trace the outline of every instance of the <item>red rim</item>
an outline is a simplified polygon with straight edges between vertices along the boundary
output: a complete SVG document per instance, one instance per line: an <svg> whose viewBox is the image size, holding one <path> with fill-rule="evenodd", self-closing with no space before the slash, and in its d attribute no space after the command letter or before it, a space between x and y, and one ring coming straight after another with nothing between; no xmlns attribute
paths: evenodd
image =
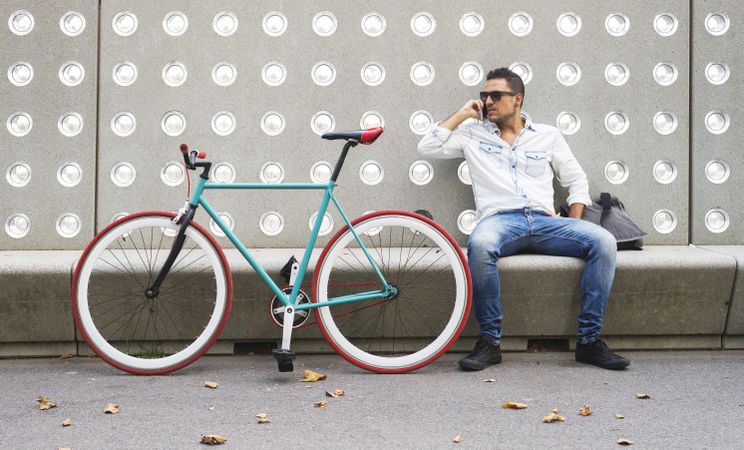
<svg viewBox="0 0 744 450"><path fill-rule="evenodd" d="M436 360L447 351L458 338L465 326L469 317L472 298L472 287L470 271L465 256L459 246L449 233L437 223L424 216L409 211L395 210L385 210L366 214L355 219L351 222L352 226L364 220L374 217L385 215L402 215L422 220L437 229L454 247L465 271L467 284L467 297L463 319L451 339L435 354L420 363L411 366L395 369L389 369L371 366L353 357L347 353L332 340L316 307L315 311L318 326L326 339L336 352L350 362L364 369L379 373L403 373L415 370L427 365ZM348 226L343 226L331 239L324 248L315 266L313 278L313 294L312 302L317 304L318 294L318 274L330 249L339 238L348 230Z"/></svg>
<svg viewBox="0 0 744 450"><path fill-rule="evenodd" d="M218 254L226 274L227 287L225 311L223 317L214 334L202 349L182 363L167 368L150 371L135 369L119 364L108 357L90 342L89 338L81 324L77 307L77 286L80 269L94 245L112 228L124 222L145 216L175 217L175 213L160 211L145 211L125 216L110 224L96 235L90 242L77 262L72 283L72 307L77 329L81 334L89 347L93 350L96 355L112 366L126 372L141 375L155 375L167 373L183 368L192 363L204 354L214 343L220 335L227 321L231 309L233 285L230 268L223 251L212 235L207 232L202 226L192 220L190 224L208 240Z"/></svg>

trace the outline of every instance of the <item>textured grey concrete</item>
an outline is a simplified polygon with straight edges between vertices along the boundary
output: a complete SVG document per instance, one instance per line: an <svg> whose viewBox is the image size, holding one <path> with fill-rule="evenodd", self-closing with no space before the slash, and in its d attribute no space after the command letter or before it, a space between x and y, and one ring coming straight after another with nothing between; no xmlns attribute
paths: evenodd
<svg viewBox="0 0 744 450"><path fill-rule="evenodd" d="M642 251L626 251L618 253L618 267L606 315L605 335L719 335L723 333L736 264L733 258L686 246L648 246ZM503 325L505 336L574 336L576 327L575 318L578 312L580 275L583 263L580 259L531 255L518 255L502 259L498 264L502 278L505 317ZM475 321L473 316L467 329L471 330Z"/></svg>
<svg viewBox="0 0 744 450"><path fill-rule="evenodd" d="M94 231L96 176L97 131L98 3L94 0L68 0L57 2L49 2L42 0L2 0L0 4L0 17L3 25L0 29L0 66L2 74L0 81L0 138L0 171L3 175L16 162L24 162L31 168L31 179L25 187L13 187L2 177L0 184L0 221L4 223L11 214L20 213L28 217L30 224L29 235L20 239L11 238L3 229L0 233L0 250L81 249L90 240ZM34 27L29 34L21 36L13 34L8 25L8 19L17 10L26 10L34 16ZM4 125L14 112L25 112L31 116L33 124L30 133L21 137L12 136ZM65 213L73 213L80 218L81 232L73 238L63 238L55 231L56 220ZM12 64L23 60L33 66L33 77L28 85L19 87L10 83L7 73ZM85 29L77 36L68 36L61 31L60 20L67 11L77 11L85 18ZM60 81L59 74L62 65L73 60L84 68L84 79L76 86L66 86ZM82 131L77 136L69 137L62 135L58 128L58 120L69 112L79 113L83 121ZM72 187L65 187L58 182L57 171L65 163L77 163L82 171L80 183Z"/></svg>
<svg viewBox="0 0 744 450"><path fill-rule="evenodd" d="M447 1L411 2L380 0L359 4L342 0L302 3L221 1L217 7L211 3L155 3L145 0L102 2L100 56L100 119L99 194L98 227L106 225L115 213L153 208L172 210L180 206L185 186L167 187L160 182L159 171L169 161L178 160L177 145L184 141L206 151L214 161L234 164L238 181L258 181L261 165L271 160L284 166L287 181L306 182L315 161L336 161L340 145L321 141L308 126L315 112L327 111L334 115L337 129L356 129L364 112L377 110L385 120L386 132L374 146L354 149L340 178L339 196L350 217L374 209L428 209L463 245L467 237L458 230L455 220L460 212L473 206L471 188L458 180L455 172L461 160L433 161L434 177L430 184L418 187L408 179L409 166L421 157L414 150L419 137L408 126L413 112L426 110L438 121L445 118L480 91L482 83L466 87L457 74L465 61L477 61L485 71L520 61L531 66L534 75L527 86L526 110L536 122L554 125L560 112L570 111L582 119L580 131L566 138L588 174L593 195L609 190L624 200L634 218L649 232L648 243L685 245L688 241L689 64L690 4L682 0L622 1L602 6L565 0L536 5L510 0L495 8L482 0L454 6ZM253 245L291 247L305 244L308 220L320 199L314 194L208 192L217 209L234 217L236 232ZM132 187L120 188L111 184L110 167L123 160L134 164L138 177ZM135 13L140 23L136 32L127 38L116 35L110 25L113 16L124 9ZM285 216L285 230L277 237L268 237L258 229L258 217L271 209ZM139 70L138 80L128 88L116 85L110 75L115 63L131 60ZM211 29L212 18L221 10L232 11L240 21L236 33L225 38ZM116 137L108 124L119 111L129 111L137 118L137 129L130 137ZM175 109L186 117L186 131L179 137L168 137L159 129L162 116ZM162 29L163 16L174 9L189 17L189 29L181 36L168 36ZM183 86L167 87L160 76L164 65L174 60L184 64L189 74ZM330 37L317 36L310 24L319 11L330 11L337 18L338 28ZM233 85L216 86L209 77L213 66L222 60L234 65L238 74ZM652 214L665 207L675 212L678 222L673 232L661 235L652 228ZM382 183L370 187L361 182L358 169L367 160L379 161L385 170ZM281 36L268 36L262 29L262 19L272 9L286 15L288 28ZM273 60L285 65L288 79L279 86L268 86L260 79L263 66ZM309 76L313 65L324 60L336 66L336 80L328 86L317 86ZM268 136L260 129L260 120L267 111L278 111L286 119L286 129L278 136ZM606 17L617 10L626 14L631 25L626 36L612 37L603 26ZM680 27L672 36L662 37L653 30L653 17L662 11L676 15ZM386 18L384 34L372 38L361 32L361 17L374 10ZM460 31L459 20L469 10L481 14L486 26L478 37L468 37ZM210 127L211 119L220 110L235 114L236 130L228 136L217 136ZM676 65L680 77L670 86L658 86L651 75L656 64L663 61ZM581 31L574 37L561 36L556 25L558 17L569 10L581 16ZM411 18L420 11L430 12L437 24L431 36L418 37L411 30ZM612 110L626 113L631 125L627 132L617 137L605 130L604 119ZM410 78L411 66L420 60L432 64L436 74L431 84L417 87ZM385 67L385 80L378 86L366 86L359 75L363 65L373 60ZM670 184L657 184L652 175L653 164L661 159L674 162L678 177ZM669 111L677 117L678 127L671 135L662 136L651 127L656 112ZM631 75L623 86L611 86L603 75L609 63L626 63ZM564 61L578 64L582 77L575 86L562 86L555 73ZM526 36L515 36L508 28L509 16L520 11L530 15L533 28ZM630 175L618 186L608 181L603 170L610 161L622 161ZM482 42L500 42L500 50L495 57L492 48ZM643 92L644 102L634 100L637 92ZM340 216L331 210L338 228Z"/></svg>
<svg viewBox="0 0 744 450"><path fill-rule="evenodd" d="M704 246L703 249L730 256L736 259L737 269L735 282L732 293L726 326L726 334L723 341L725 348L744 348L744 248L740 246Z"/></svg>
<svg viewBox="0 0 744 450"><path fill-rule="evenodd" d="M650 246L639 252L619 252L617 274L606 317L605 335L616 338L620 348L720 348L734 283L736 260L730 254L687 246ZM0 349L0 355L53 355L58 353L60 344L73 342L75 338L70 299L70 274L74 263L79 256L77 252L5 252L2 266L8 288L0 295L8 325L0 333L0 342L7 344ZM503 299L506 312L504 323L505 348L526 351L530 338L567 338L572 346L579 300L579 282L583 263L580 259L535 255L518 255L502 259L499 264L503 287ZM227 250L234 281L234 303L228 323L221 336L225 342L214 351L231 353L233 342L273 342L281 338L281 330L269 318L269 303L273 295L236 250ZM279 281L278 272L291 255L302 256L299 249L268 250L259 248L254 254L274 280ZM304 348L313 351L328 351L317 328L313 326L295 331L295 341L308 340ZM462 338L455 348L466 351L473 343L465 338L478 335L477 321L472 313ZM735 301L729 325L729 334L742 334L737 327L741 322L740 306ZM306 292L311 293L313 260L303 283ZM731 247L728 253L740 251L737 247ZM46 277L44 283L37 282L40 276ZM80 355L88 351L82 346Z"/></svg>
<svg viewBox="0 0 744 450"><path fill-rule="evenodd" d="M485 70L518 62L529 63L534 75L527 86L526 111L538 122L554 124L559 113L569 111L582 120L580 130L566 138L588 174L592 193L610 191L622 198L635 220L649 232L648 244L686 244L691 236L696 244L741 244L742 222L736 196L741 184L736 169L743 162L738 147L742 111L730 102L743 83L735 0L652 0L641 3L624 0L600 6L574 0L561 0L538 5L509 0L492 9L490 2L474 1L453 6L448 2L404 2L377 0L360 5L342 0L303 3L222 1L215 3L173 2L68 0L57 2L6 0L0 3L0 16L5 17L22 8L34 15L35 27L27 36L15 36L7 26L0 29L2 70L21 60L34 66L34 78L28 86L16 87L4 79L0 85L0 121L17 111L27 111L35 121L30 135L19 138L0 132L3 154L0 171L19 161L30 164L33 173L30 185L19 189L0 182L0 219L20 211L32 220L29 236L15 240L0 232L0 249L81 249L96 229L106 225L114 214L152 208L174 210L183 202L184 186L166 187L159 178L164 164L178 160L177 145L184 141L207 151L216 162L232 162L239 181L257 181L261 164L272 160L285 166L285 181L308 181L312 163L336 160L339 146L319 139L308 126L314 113L325 110L334 115L337 129L358 128L362 113L378 110L385 120L386 133L375 146L355 149L340 180L340 195L350 217L375 208L429 209L463 245L467 237L456 228L457 213L473 206L471 189L456 178L457 161L433 161L434 179L426 186L416 186L407 178L419 137L408 126L413 113L422 109L441 120L477 93L481 85L466 86L457 75L465 61L479 62ZM252 245L290 247L304 244L308 219L320 197L309 193L252 193L241 195L216 191L212 197L218 210L232 214L236 231ZM79 185L67 189L55 181L55 170L64 162L80 163L84 177ZM59 29L60 16L71 9L83 13L87 26L79 37L64 36ZM112 166L120 161L132 162L138 175L132 187L116 188L109 177ZM62 136L55 125L60 116L70 110L82 114L84 131L73 139ZM85 78L79 86L64 87L58 79L59 66L74 59L85 67ZM258 217L271 209L286 219L282 235L270 238L258 230ZM83 230L73 239L60 238L54 223L66 211L80 216ZM180 111L187 119L186 132L172 138L161 132L160 121L168 111ZM183 36L168 36L163 29L163 17L174 9L184 12L190 23ZM212 28L213 17L222 10L235 12L239 25L233 36L218 36ZM138 68L138 79L129 87L116 86L111 75L115 64L130 60ZM135 34L125 37L113 33L113 15L126 9L139 17ZM288 79L280 86L267 86L261 79L261 69L271 60L285 64ZM382 36L370 37L361 32L361 17L372 10L384 15L387 27ZM286 128L279 136L268 136L259 128L261 117L268 111L279 111L286 118ZM321 9L334 13L339 29L323 38L312 31L312 19ZM188 75L183 86L167 87L162 80L163 67L174 60L185 64ZM289 22L286 33L270 37L261 29L264 16L271 10L282 12ZM216 136L209 123L219 110L234 113L237 128L230 136ZM336 67L336 79L330 86L317 86L309 77L312 66L326 60ZM110 126L113 116L126 111L136 116L136 131L129 137L115 136ZM468 11L480 12L486 26L478 37L468 37L460 31L459 20ZM384 180L374 187L361 183L358 170L369 159L383 164ZM432 14L437 26L429 37L416 36L409 25L414 14L424 10ZM231 86L216 86L210 73L217 62L233 63L239 75ZM386 68L385 80L378 86L366 86L359 75L362 65L374 60ZM415 86L409 72L417 60L430 62L437 73L429 86ZM732 168L730 180L714 185L705 178L705 164L720 159ZM626 113L631 127L618 137L606 131L603 120L612 110ZM728 113L732 126L724 134L711 134L703 124L709 111ZM576 36L561 36L556 23L559 15L571 10L581 18L581 28ZM670 209L677 218L676 228L668 235L655 231L651 217L660 209ZM575 86L562 86L555 75L559 64L575 62L583 74ZM732 77L720 86L705 80L705 67L712 62L728 63ZM719 234L705 228L705 213L719 207L729 215L730 225ZM715 37L704 29L705 18L712 12L727 14L731 29ZM667 87L653 81L653 69L660 61L675 65L679 78ZM630 74L626 84L612 87L603 76L609 63L626 64ZM675 115L678 125L670 135L661 135L652 128L654 114L664 111ZM534 26L524 37L509 32L508 18L519 11L529 15ZM605 18L620 11L631 23L625 36L612 36L605 28ZM654 181L653 166L663 160L676 167L676 179L667 185ZM610 184L604 173L608 162L621 161L630 175L622 184ZM660 36L652 26L660 13L673 14L678 26L671 36ZM485 42L501 43L497 56Z"/></svg>
<svg viewBox="0 0 744 450"><path fill-rule="evenodd" d="M744 134L744 128L738 125L744 121L744 113L741 107L730 102L744 87L744 77L740 71L732 69L744 65L744 54L741 50L743 37L735 25L740 22L740 3L735 0L697 0L690 3L692 11L690 54L691 52L691 139L690 143L692 191L689 198L692 213L690 226L691 242L700 245L742 245L744 241L744 211L740 202L744 180L741 175L741 168L744 163L744 154L739 151ZM720 233L711 232L706 226L705 219L709 210L721 208L728 214L730 221L728 228ZM722 134L713 134L706 129L705 122L706 115L714 110L728 115L731 127ZM706 165L713 160L721 161L728 165L731 174L728 180L720 184L711 183L706 176ZM722 35L713 35L706 30L705 21L708 15L714 13L725 14L731 27ZM709 82L705 76L706 67L712 63L728 64L730 76L724 83L716 85Z"/></svg>
<svg viewBox="0 0 744 450"><path fill-rule="evenodd" d="M0 310L2 310L3 325L0 329L0 343L56 343L53 348L56 352L61 344L73 344L75 337L70 296L71 269L80 252L70 251L32 251L14 252L0 252L0 278L4 286L0 293ZM19 353L12 353L13 346L0 347L0 355L11 353L17 355L27 354L28 350L19 350L15 347Z"/></svg>
<svg viewBox="0 0 744 450"><path fill-rule="evenodd" d="M740 381L744 375L744 351L719 351L715 352L628 352L631 368L618 373L574 363L572 353L505 354L503 364L477 373L461 373L456 367L457 355L447 355L427 368L405 375L385 376L366 373L336 356L299 356L295 373L278 374L271 356L205 357L190 367L170 376L142 377L126 375L93 358L26 360L0 360L0 393L3 399L0 420L4 448L144 449L203 448L199 443L201 434L219 434L229 439L223 448L463 448L530 449L538 448L615 449L620 437L636 442L632 448L719 449L741 448L744 432L740 425L744 402ZM328 379L314 384L300 382L305 367L327 374ZM61 406L47 411L37 410L35 399L43 394ZM546 424L541 419L556 407L566 422ZM506 410L500 406L505 401L527 403L526 410ZM114 416L102 413L108 402L120 404L120 412ZM325 398L324 390L345 389L345 397ZM268 413L271 424L257 424L256 413ZM577 413L587 403L593 410L593 415L584 418ZM214 391L203 386L204 380L220 383ZM319 410L312 405L326 399L328 406ZM648 393L651 399L636 399L635 393ZM62 421L70 417L74 425L62 428ZM459 446L451 441L458 434L462 437Z"/></svg>

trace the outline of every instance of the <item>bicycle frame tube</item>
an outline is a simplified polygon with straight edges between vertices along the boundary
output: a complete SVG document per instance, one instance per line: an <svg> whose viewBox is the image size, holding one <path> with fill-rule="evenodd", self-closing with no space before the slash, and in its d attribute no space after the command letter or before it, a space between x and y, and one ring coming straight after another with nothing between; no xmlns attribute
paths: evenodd
<svg viewBox="0 0 744 450"><path fill-rule="evenodd" d="M295 305L295 310L307 310L319 307L388 297L390 291L389 286L383 275L352 226L349 220L338 201L332 193L336 183L330 180L327 184L303 183L287 183L277 184L255 183L209 183L205 178L199 178L190 202L194 205L201 205L212 219L265 283L285 306ZM378 278L385 289L354 294L329 299L321 303L309 303L294 305L297 298L301 283L296 283L288 297L281 290L252 255L242 242L222 220L217 212L204 197L203 193L205 189L252 190L325 190L316 217L321 219L325 214L331 199L362 250L374 269ZM302 281L320 231L322 220L316 220L312 229L298 270L297 279Z"/></svg>

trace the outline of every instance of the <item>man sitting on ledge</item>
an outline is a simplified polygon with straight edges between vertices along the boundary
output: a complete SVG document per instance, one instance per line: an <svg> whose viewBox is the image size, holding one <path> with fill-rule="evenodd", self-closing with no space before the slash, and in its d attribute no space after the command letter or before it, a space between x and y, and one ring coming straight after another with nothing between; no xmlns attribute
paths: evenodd
<svg viewBox="0 0 744 450"><path fill-rule="evenodd" d="M581 219L585 206L591 204L586 176L561 134L555 127L534 123L521 112L525 94L524 85L520 77L505 67L488 73L484 92L480 92L480 99L470 100L450 118L433 126L418 144L420 154L435 158L465 158L468 163L478 216L478 222L468 241L468 260L473 282L473 297L475 312L480 328L480 337L473 351L458 363L463 370L480 370L502 361L500 344L503 313L497 264L499 258L522 252L577 257L585 260L581 283L581 297L575 357L577 361L609 369L623 369L630 364L629 360L613 353L599 337L615 273L616 255L616 241L613 235L599 226ZM570 218L556 216L554 209L553 175L569 192Z"/></svg>

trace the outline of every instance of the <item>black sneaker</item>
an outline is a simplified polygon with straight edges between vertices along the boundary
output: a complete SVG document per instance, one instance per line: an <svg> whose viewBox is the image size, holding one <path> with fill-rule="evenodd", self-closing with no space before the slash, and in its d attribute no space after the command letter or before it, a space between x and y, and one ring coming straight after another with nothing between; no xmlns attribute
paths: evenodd
<svg viewBox="0 0 744 450"><path fill-rule="evenodd" d="M494 339L489 336L481 336L475 346L474 350L466 357L459 361L460 368L464 370L476 371L481 370L491 365L500 363L502 358L500 346L501 345L494 343Z"/></svg>
<svg viewBox="0 0 744 450"><path fill-rule="evenodd" d="M583 344L577 343L575 353L575 357L576 361L597 366L605 369L616 370L624 369L630 364L629 360L612 352L602 340L598 339L588 344Z"/></svg>

